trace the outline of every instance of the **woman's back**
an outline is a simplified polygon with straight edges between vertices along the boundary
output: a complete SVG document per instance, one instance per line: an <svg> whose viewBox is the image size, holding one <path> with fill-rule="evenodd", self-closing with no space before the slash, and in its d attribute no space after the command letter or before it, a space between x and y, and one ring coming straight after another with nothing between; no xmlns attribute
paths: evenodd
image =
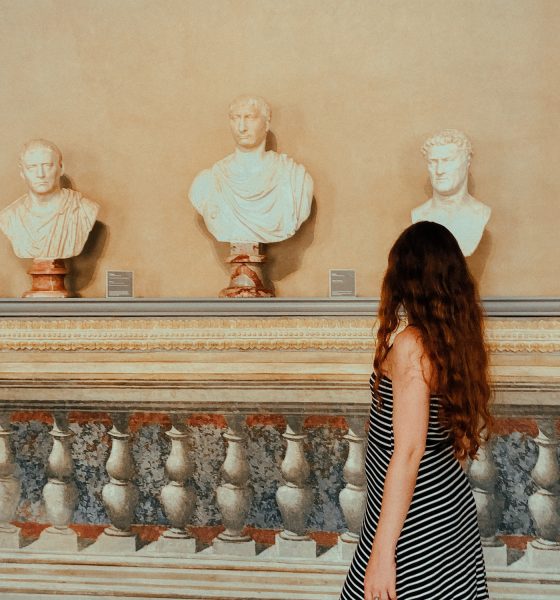
<svg viewBox="0 0 560 600"><path fill-rule="evenodd" d="M482 439L481 428L490 423L488 404L490 393L487 372L487 355L484 343L482 314L475 283L455 238L446 228L435 223L421 222L408 227L399 237L391 249L381 291L374 369L380 376L371 380L372 402L366 459L367 505L361 536L342 594L344 600L486 600L488 595L475 503L467 478L457 459L475 456Z"/></svg>
<svg viewBox="0 0 560 600"><path fill-rule="evenodd" d="M484 565L476 517L476 508L467 478L454 455L448 431L442 427L439 419L440 399L436 396L431 396L425 451L420 461L413 496L396 547L397 599L402 600L484 600L488 598ZM380 515L386 473L394 450L393 411L393 388L391 379L383 375L377 385L382 402L379 411L376 400L371 404L366 458L367 504L360 540L341 595L341 600L364 600L363 582ZM373 393L375 387L375 376L371 375L370 384Z"/></svg>

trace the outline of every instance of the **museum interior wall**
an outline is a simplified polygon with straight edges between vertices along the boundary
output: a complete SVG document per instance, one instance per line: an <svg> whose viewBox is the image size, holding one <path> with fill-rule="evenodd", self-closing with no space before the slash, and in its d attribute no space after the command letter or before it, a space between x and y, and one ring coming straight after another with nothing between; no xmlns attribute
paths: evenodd
<svg viewBox="0 0 560 600"><path fill-rule="evenodd" d="M358 538L365 487L363 460L376 318L363 305L374 306L391 243L410 222L410 210L431 197L432 189L420 147L429 135L448 126L466 132L474 147L468 190L493 210L480 245L468 260L484 297L511 297L520 311L495 310L487 320L496 428L477 460L466 465L476 501L493 600L517 597L556 597L560 584L560 435L560 266L555 250L560 211L560 185L555 169L559 156L557 40L560 10L555 0L466 2L455 0L309 0L165 0L34 0L16 3L0 0L1 93L0 210L26 191L17 166L21 144L36 136L54 141L64 153L64 183L101 206L83 253L69 259L71 288L84 298L104 298L106 270L133 270L136 298L215 298L228 281L228 243L216 241L186 196L196 175L234 150L227 114L231 99L243 93L262 95L273 108L267 146L303 164L315 183L311 214L292 238L267 246L268 271L278 298L308 298L316 312L282 313L282 302L252 302L250 314L243 301L168 302L177 312L165 313L164 302L18 301L29 285L29 261L16 257L7 238L0 234L0 556L0 593L36 600L43 591L75 599L85 592L112 598L119 589L128 597L245 597L336 600ZM355 269L359 301L339 304L326 300L329 268Z"/></svg>
<svg viewBox="0 0 560 600"><path fill-rule="evenodd" d="M5 206L26 191L17 168L20 145L27 139L40 136L55 141L63 151L68 184L101 205L99 220L82 255L72 261L76 290L84 297L104 297L106 269L134 270L137 297L215 297L227 280L227 244L214 241L186 197L195 174L233 151L226 110L232 98L243 92L262 94L273 106L269 146L305 165L315 183L315 199L311 217L291 239L269 247L269 272L279 297L325 297L328 293L328 268L356 269L359 296L377 296L388 249L396 236L409 222L410 209L430 197L430 186L420 146L428 135L445 126L465 130L475 146L469 185L471 193L492 208L492 216L479 249L470 260L484 296L557 296L560 262L550 259L560 213L560 185L554 169L560 143L558 120L551 117L557 103L556 33L559 23L555 1L427 2L243 2L170 1L163 3L126 0L77 3L53 0L44 2L1 3L2 80L8 83L0 99L3 140L0 149L1 205ZM2 235L0 297L19 296L28 287L27 264L14 256L8 241Z"/></svg>

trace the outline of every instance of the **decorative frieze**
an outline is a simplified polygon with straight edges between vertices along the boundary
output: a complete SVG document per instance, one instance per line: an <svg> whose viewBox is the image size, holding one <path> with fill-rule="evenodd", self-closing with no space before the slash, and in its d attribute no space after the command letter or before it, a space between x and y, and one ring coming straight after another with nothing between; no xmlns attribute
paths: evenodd
<svg viewBox="0 0 560 600"><path fill-rule="evenodd" d="M0 319L0 351L95 351L99 352L120 351L217 351L262 350L339 351L373 352L375 335L375 318L317 317L215 318L169 319ZM520 320L504 321L488 319L486 333L490 350L495 353L548 353L560 351L560 320Z"/></svg>

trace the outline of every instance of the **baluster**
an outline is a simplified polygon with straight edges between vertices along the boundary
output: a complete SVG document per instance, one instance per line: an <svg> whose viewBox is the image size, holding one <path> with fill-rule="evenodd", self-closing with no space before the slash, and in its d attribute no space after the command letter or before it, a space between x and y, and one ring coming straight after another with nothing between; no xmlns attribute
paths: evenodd
<svg viewBox="0 0 560 600"><path fill-rule="evenodd" d="M497 471L492 451L494 445L492 439L480 446L477 456L471 463L468 473L477 509L477 514L483 549L486 564L492 566L507 566L507 548L503 542L496 537L496 532L500 522L503 510L503 497L496 490Z"/></svg>
<svg viewBox="0 0 560 600"><path fill-rule="evenodd" d="M112 440L111 451L105 467L111 481L103 486L102 495L104 505L111 523L93 544L86 549L87 552L134 552L137 548L137 541L136 536L131 529L135 508L138 501L138 491L132 481L135 471L131 447L131 435L128 431L128 414L122 413L116 413L111 415L113 426L109 433Z"/></svg>
<svg viewBox="0 0 560 600"><path fill-rule="evenodd" d="M21 483L15 473L16 466L10 437L14 434L10 424L10 412L0 412L0 548L9 549L16 549L20 547L21 543L20 529L9 522L14 519L20 497Z"/></svg>
<svg viewBox="0 0 560 600"><path fill-rule="evenodd" d="M348 530L339 536L338 545L338 553L341 560L351 560L359 539L361 526L366 506L365 452L365 421L363 417L347 417L348 431L344 438L348 443L348 455L342 472L347 485L339 493L339 501L347 526Z"/></svg>
<svg viewBox="0 0 560 600"><path fill-rule="evenodd" d="M63 412L53 412L54 422L50 434L53 439L53 445L47 463L47 471L48 481L43 490L43 495L47 516L52 526L44 530L37 541L33 545L33 549L44 551L78 551L78 535L69 527L77 504L78 496L77 488L73 479L74 469L71 448L72 440L74 433L69 429L67 414Z"/></svg>
<svg viewBox="0 0 560 600"><path fill-rule="evenodd" d="M276 549L279 556L292 556L315 558L316 554L316 543L305 534L307 520L311 511L313 499L313 491L306 485L310 472L310 467L305 457L304 446L307 436L303 431L303 425L304 417L299 415L291 415L286 417L287 425L283 436L287 443L286 453L281 466L282 474L286 483L278 488L276 495L277 501L282 517L284 525L284 530L276 535Z"/></svg>
<svg viewBox="0 0 560 600"><path fill-rule="evenodd" d="M229 428L223 434L227 444L226 456L221 471L223 482L217 489L217 502L225 529L213 542L214 552L222 554L233 554L253 557L256 553L255 542L248 535L244 535L243 531L250 508L252 497L252 489L248 486L249 474L249 464L247 458L245 444L246 444L245 417L239 414L230 414L225 416Z"/></svg>
<svg viewBox="0 0 560 600"><path fill-rule="evenodd" d="M172 427L165 433L171 439L171 449L165 465L165 471L170 481L161 491L161 500L164 511L170 523L170 527L162 534L157 542L157 551L168 553L194 553L196 549L195 539L190 535L186 528L193 514L196 504L196 495L192 485L187 485L187 481L194 475L194 464L188 449L188 430L184 422L184 415L171 414Z"/></svg>
<svg viewBox="0 0 560 600"><path fill-rule="evenodd" d="M560 468L558 460L558 447L560 442L556 432L553 419L547 418L537 419L539 432L535 440L538 447L538 456L536 464L531 474L537 490L529 499L529 508L538 538L529 544L527 548L527 553L530 564L537 568L550 568L556 571L560 566L560 517L559 513L560 503Z"/></svg>

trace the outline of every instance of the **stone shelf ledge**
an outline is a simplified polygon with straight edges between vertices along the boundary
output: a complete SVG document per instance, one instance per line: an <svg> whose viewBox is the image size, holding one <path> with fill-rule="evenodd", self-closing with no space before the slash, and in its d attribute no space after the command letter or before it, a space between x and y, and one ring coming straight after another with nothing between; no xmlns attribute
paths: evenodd
<svg viewBox="0 0 560 600"><path fill-rule="evenodd" d="M368 316L377 314L378 298L272 298L250 299L186 298L131 298L123 299L89 298L46 299L30 298L0 298L0 317L153 317L157 318L176 317L236 316L240 317L317 316ZM487 316L492 317L524 317L535 318L560 316L560 298L552 297L490 297L482 299Z"/></svg>

